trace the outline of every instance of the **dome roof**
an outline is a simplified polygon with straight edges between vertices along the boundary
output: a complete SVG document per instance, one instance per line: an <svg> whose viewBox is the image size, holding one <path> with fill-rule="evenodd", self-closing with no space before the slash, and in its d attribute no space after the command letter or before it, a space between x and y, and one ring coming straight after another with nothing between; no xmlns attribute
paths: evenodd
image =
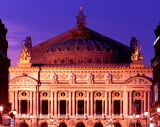
<svg viewBox="0 0 160 127"><path fill-rule="evenodd" d="M80 8L80 11L77 17L77 27L68 31L65 33L40 44L34 48L33 47L32 56L33 56L31 60L33 63L54 64L69 64L100 63L130 63L131 61L130 57L132 53L132 49L129 47L112 39L102 35L86 27L85 19L86 17L84 16L82 8ZM38 57L41 56L41 58Z"/></svg>
<svg viewBox="0 0 160 127"><path fill-rule="evenodd" d="M84 50L92 51L96 51L94 50L101 51L102 51L106 49L111 49L113 48L106 43L102 41L98 41L94 39L84 38L74 38L76 39L72 39L58 43L54 44L53 45L49 47L48 51L49 51L53 52L58 50L61 51L67 50L70 51L74 51L75 49L81 51L86 51Z"/></svg>

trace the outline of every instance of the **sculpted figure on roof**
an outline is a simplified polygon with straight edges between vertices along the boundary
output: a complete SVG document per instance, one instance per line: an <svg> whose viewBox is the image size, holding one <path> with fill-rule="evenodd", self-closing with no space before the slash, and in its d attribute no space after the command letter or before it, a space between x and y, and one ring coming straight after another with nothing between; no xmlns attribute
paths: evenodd
<svg viewBox="0 0 160 127"><path fill-rule="evenodd" d="M138 45L137 41L138 43L138 40L134 37L132 37L130 45L131 49L132 47L133 52L131 58L131 60L143 60L144 57L142 56L141 51L141 45Z"/></svg>
<svg viewBox="0 0 160 127"><path fill-rule="evenodd" d="M25 46L23 46L23 48L18 58L20 63L29 63L31 58L30 53L27 47Z"/></svg>

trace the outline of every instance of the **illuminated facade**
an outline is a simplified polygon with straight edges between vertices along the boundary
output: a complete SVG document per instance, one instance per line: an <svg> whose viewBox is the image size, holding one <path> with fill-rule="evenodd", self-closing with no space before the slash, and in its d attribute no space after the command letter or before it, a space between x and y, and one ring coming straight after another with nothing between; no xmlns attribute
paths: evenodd
<svg viewBox="0 0 160 127"><path fill-rule="evenodd" d="M141 54L141 47L138 45L135 36L131 40L130 47L120 43L112 39L102 35L86 27L85 18L81 7L79 13L77 16L77 27L49 40L32 47L32 42L30 36L26 39L21 53L19 57L19 63L14 67L10 67L9 99L12 104L12 109L16 109L17 112L15 124L22 127L23 125L35 127L57 126L62 127L101 127L110 125L114 125L116 127L127 127L136 124L138 127L145 124L144 115L144 111L150 111L150 87L152 84L152 69L149 67L144 67L143 61L143 57ZM29 118L31 113L34 118ZM138 114L140 118L134 118ZM130 115L134 115L132 119L130 119ZM28 115L24 119L24 114Z"/></svg>
<svg viewBox="0 0 160 127"><path fill-rule="evenodd" d="M7 55L8 43L8 41L6 39L7 30L1 20L0 21L0 106L3 106L3 110L2 113L4 114L8 114L8 113L10 110L11 105L9 104L8 97L8 80L9 76L8 78L9 72L10 60ZM0 122L2 122L1 120Z"/></svg>
<svg viewBox="0 0 160 127"><path fill-rule="evenodd" d="M160 121L158 124L159 116L159 115L157 111L157 108L160 107L160 78L159 80L160 74L160 49L159 51L160 47L160 23L155 30L156 39L154 43L155 56L154 57L151 62L153 70L153 83L152 92L153 90L152 99L152 105L151 112L153 119L153 123L157 123L155 124L160 126Z"/></svg>

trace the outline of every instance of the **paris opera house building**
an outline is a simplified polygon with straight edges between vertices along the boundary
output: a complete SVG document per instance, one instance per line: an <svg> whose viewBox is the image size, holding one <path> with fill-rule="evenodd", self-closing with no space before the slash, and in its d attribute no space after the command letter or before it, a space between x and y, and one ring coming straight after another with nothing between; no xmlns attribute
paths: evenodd
<svg viewBox="0 0 160 127"><path fill-rule="evenodd" d="M143 56L141 52L141 47L138 43L135 37L132 37L128 47L123 44L86 27L85 16L84 16L82 7L81 6L79 12L76 18L77 20L76 27L72 29L35 46L32 46L32 41L30 37L27 37L23 45L22 50L18 57L19 61L16 66L11 66L9 69L10 74L9 91L9 100L12 104L12 109L15 109L17 112L15 116L15 126L19 127L65 127L131 127L135 125L138 127L145 125L144 112L146 111L150 111L150 88L152 84L152 69L149 67L145 67L143 63Z"/></svg>

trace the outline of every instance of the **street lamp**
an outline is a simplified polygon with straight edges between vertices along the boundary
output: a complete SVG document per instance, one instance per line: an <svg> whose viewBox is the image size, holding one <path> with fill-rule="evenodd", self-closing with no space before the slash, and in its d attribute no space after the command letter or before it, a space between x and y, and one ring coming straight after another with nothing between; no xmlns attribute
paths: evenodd
<svg viewBox="0 0 160 127"><path fill-rule="evenodd" d="M3 106L0 106L0 117L1 115L0 120L0 124L2 124L2 118Z"/></svg>
<svg viewBox="0 0 160 127"><path fill-rule="evenodd" d="M17 113L15 109L11 111L10 116L12 118L14 118L14 127L15 127L15 117L16 113Z"/></svg>
<svg viewBox="0 0 160 127"><path fill-rule="evenodd" d="M158 127L159 125L159 117L160 111L160 107L157 108L158 116Z"/></svg>
<svg viewBox="0 0 160 127"><path fill-rule="evenodd" d="M145 110L144 115L146 118L146 127L147 127L147 117L149 114L150 113L146 111Z"/></svg>

